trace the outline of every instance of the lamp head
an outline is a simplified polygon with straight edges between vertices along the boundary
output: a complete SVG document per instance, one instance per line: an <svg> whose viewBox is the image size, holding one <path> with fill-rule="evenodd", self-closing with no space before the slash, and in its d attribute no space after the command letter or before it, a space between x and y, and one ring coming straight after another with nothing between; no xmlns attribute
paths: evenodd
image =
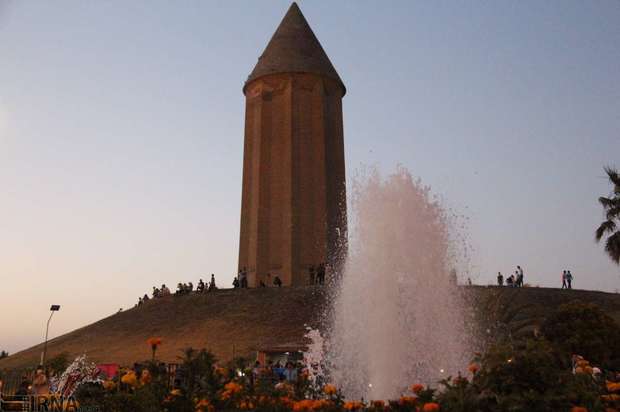
<svg viewBox="0 0 620 412"><path fill-rule="evenodd" d="M53 305L50 307L50 311L59 311L60 307L60 305Z"/></svg>

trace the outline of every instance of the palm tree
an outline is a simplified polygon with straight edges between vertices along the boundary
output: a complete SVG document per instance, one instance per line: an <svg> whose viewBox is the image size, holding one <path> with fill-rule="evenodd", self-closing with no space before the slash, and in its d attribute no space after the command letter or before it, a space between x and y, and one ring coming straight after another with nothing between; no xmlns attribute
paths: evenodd
<svg viewBox="0 0 620 412"><path fill-rule="evenodd" d="M613 194L609 197L600 197L599 202L603 207L606 219L599 227L596 231L596 241L599 242L606 234L605 250L614 262L620 265L620 232L619 228L620 224L620 173L616 169L609 167L604 168L613 186Z"/></svg>

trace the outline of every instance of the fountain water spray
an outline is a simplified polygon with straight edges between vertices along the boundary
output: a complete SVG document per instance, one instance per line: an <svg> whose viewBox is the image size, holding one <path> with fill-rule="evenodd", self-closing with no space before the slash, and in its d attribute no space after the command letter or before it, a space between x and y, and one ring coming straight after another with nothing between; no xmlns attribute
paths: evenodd
<svg viewBox="0 0 620 412"><path fill-rule="evenodd" d="M347 260L331 309L332 326L329 332L328 359L330 377L343 391L348 398L384 399L398 397L412 383L436 384L438 380L465 370L471 351L455 274L450 274L455 265L451 244L450 224L451 216L418 180L414 180L407 170L400 167L396 173L383 179L375 169L355 180L352 192L353 219Z"/></svg>

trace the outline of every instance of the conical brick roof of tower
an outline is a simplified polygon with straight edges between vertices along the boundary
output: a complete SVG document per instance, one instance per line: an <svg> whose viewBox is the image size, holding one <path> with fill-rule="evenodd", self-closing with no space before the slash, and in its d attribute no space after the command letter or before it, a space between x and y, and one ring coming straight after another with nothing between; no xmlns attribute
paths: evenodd
<svg viewBox="0 0 620 412"><path fill-rule="evenodd" d="M286 14L279 25L246 82L244 88L255 79L268 75L282 73L311 73L325 76L333 79L340 83L345 94L346 89L338 74L296 3L292 3Z"/></svg>

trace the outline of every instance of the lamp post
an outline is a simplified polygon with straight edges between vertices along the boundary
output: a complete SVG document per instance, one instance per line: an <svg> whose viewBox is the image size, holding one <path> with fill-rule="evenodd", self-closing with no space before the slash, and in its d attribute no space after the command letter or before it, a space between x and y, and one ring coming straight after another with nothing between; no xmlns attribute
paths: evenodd
<svg viewBox="0 0 620 412"><path fill-rule="evenodd" d="M46 331L45 337L44 348L42 355L41 364L43 366L45 366L46 357L49 327L50 322L54 313L60 310L60 305L51 305L50 309L51 313L49 318L47 322Z"/></svg>

